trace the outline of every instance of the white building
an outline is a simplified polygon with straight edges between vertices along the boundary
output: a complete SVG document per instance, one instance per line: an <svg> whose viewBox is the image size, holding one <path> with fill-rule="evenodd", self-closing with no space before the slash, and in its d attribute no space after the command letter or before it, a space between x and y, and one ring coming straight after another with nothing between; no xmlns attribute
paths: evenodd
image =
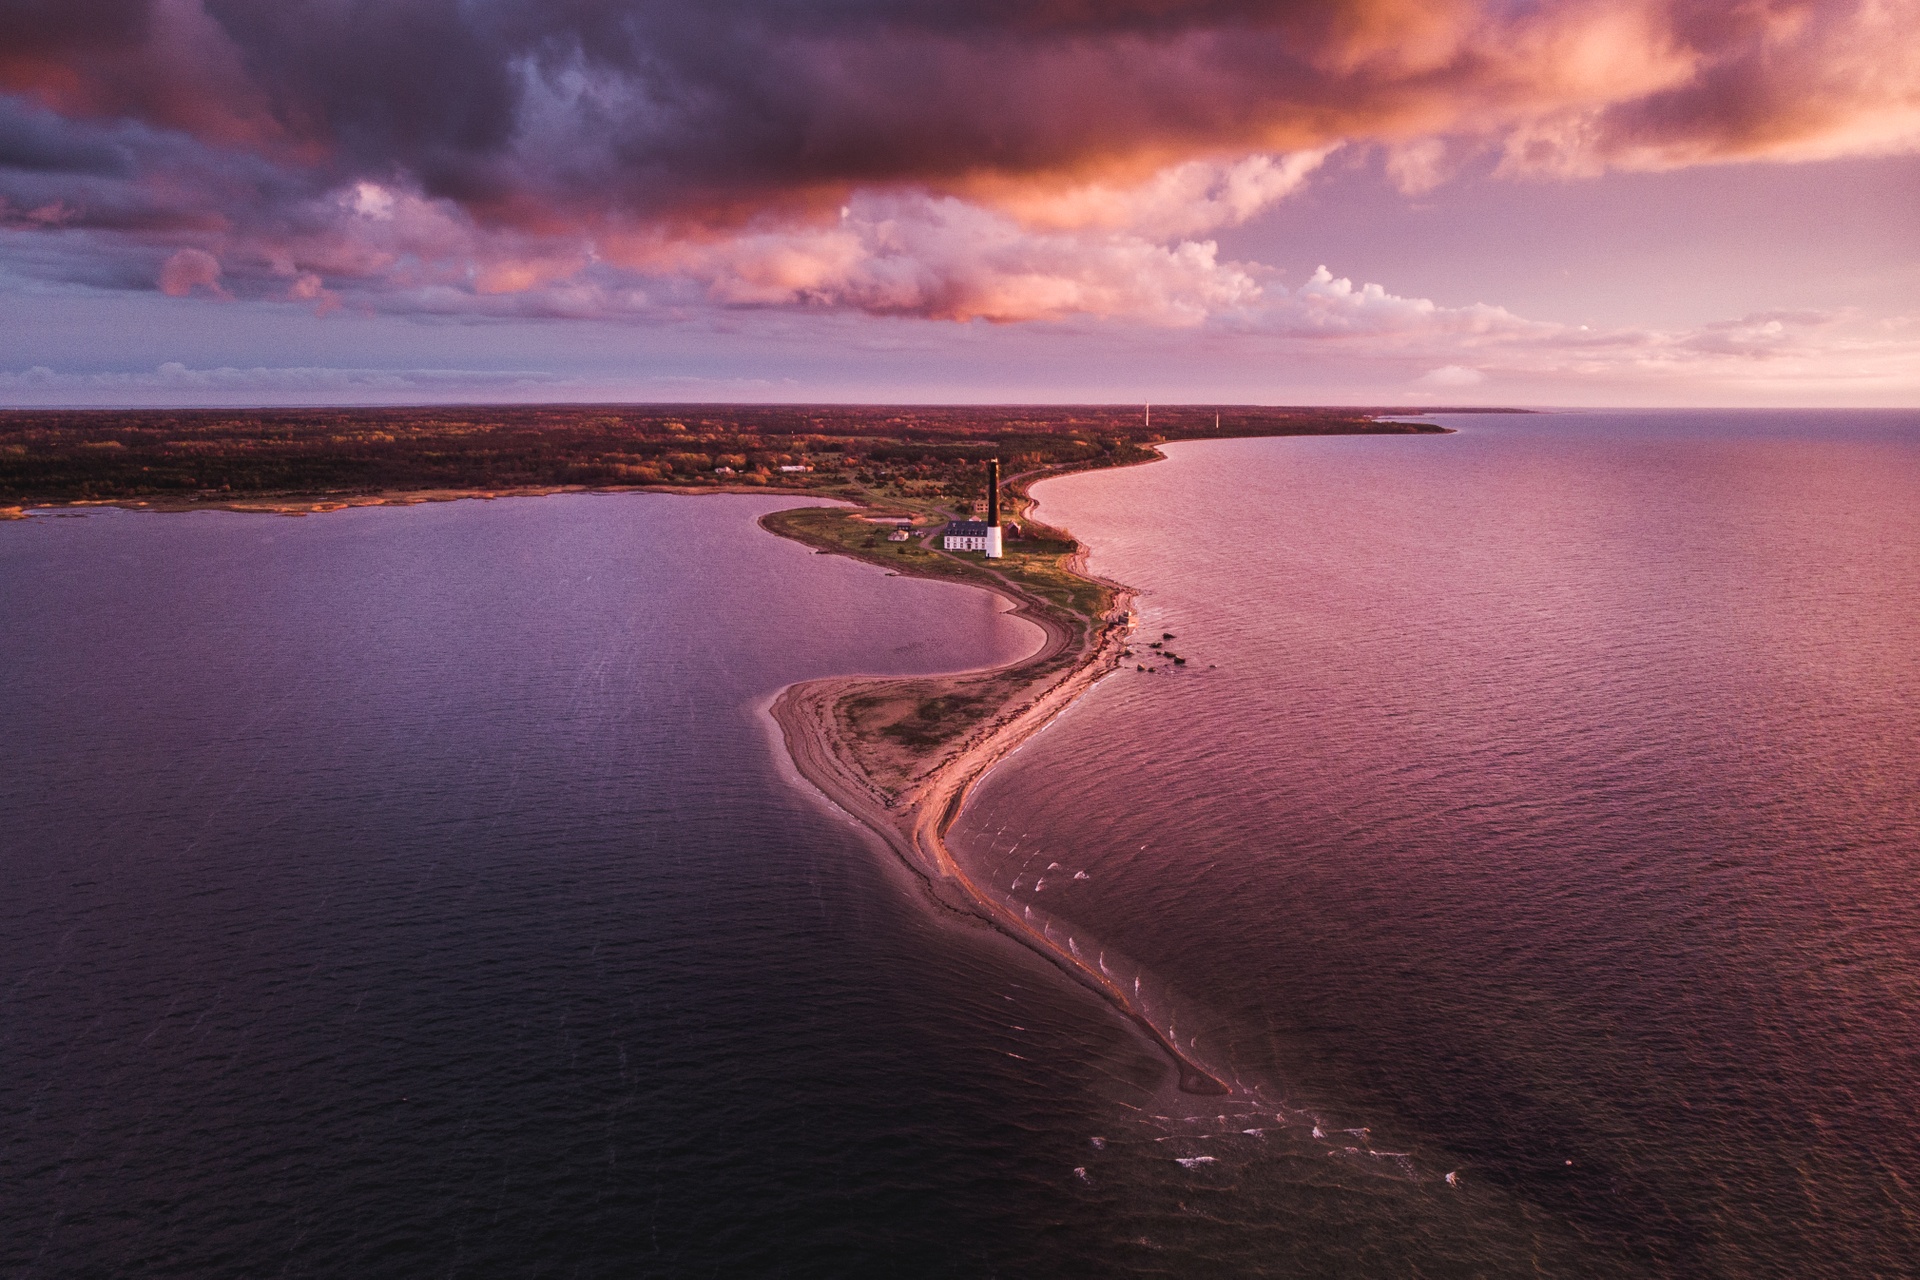
<svg viewBox="0 0 1920 1280"><path fill-rule="evenodd" d="M1002 542L1002 531L998 526L979 521L956 520L949 523L943 538L944 549L951 551L971 551L984 553L988 558L999 558L1003 555Z"/></svg>

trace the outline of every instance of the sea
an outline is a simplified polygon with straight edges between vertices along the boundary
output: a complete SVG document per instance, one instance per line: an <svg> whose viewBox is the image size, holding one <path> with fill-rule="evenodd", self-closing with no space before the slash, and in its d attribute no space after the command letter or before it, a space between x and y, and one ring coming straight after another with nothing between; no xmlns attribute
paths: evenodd
<svg viewBox="0 0 1920 1280"><path fill-rule="evenodd" d="M1093 570L1138 589L1127 664L985 777L950 838L976 876L1123 987L1160 1029L1233 1087L1225 1096L1186 1095L1160 1047L1060 966L934 899L891 853L794 775L765 710L781 687L823 675L935 673L1013 659L1039 638L992 596L811 552L755 525L792 498L624 493L361 508L305 518L64 508L0 524L0 1270L3 1276L1899 1276L1920 1271L1920 413L1776 411L1441 416L1452 435L1219 440L1167 445L1165 462L1042 482L1039 513L1087 542Z"/></svg>

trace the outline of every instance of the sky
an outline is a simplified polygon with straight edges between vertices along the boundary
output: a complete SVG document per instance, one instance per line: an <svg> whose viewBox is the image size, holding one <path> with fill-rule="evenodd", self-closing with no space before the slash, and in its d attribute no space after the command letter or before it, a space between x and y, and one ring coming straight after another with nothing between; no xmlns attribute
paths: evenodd
<svg viewBox="0 0 1920 1280"><path fill-rule="evenodd" d="M0 0L0 405L315 404L582 400L1831 406L1920 406L1920 0L654 0Z"/></svg>

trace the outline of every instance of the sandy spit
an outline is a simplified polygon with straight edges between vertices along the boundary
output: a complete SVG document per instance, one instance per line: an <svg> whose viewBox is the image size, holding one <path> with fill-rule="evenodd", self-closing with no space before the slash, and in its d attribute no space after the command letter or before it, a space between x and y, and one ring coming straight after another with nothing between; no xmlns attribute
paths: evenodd
<svg viewBox="0 0 1920 1280"><path fill-rule="evenodd" d="M1191 1059L1137 1008L1125 990L1104 973L1052 939L982 887L953 856L945 838L978 780L1119 666L1131 631L1131 590L1117 583L1114 609L1081 640L1049 611L1010 584L993 589L1015 604L1015 613L1041 626L1047 635L1039 650L1007 666L959 673L939 679L957 681L990 673L1011 677L1039 667L1077 643L1079 651L1063 674L1055 668L1024 682L1011 679L1005 700L985 722L910 786L892 794L863 770L835 710L844 700L906 682L865 678L829 678L788 685L768 708L796 770L834 805L877 834L925 883L940 903L983 920L1007 936L1027 946L1100 993L1166 1052L1178 1069L1183 1091L1210 1095L1230 1093L1227 1083ZM1081 552L1068 563L1073 571L1089 577Z"/></svg>

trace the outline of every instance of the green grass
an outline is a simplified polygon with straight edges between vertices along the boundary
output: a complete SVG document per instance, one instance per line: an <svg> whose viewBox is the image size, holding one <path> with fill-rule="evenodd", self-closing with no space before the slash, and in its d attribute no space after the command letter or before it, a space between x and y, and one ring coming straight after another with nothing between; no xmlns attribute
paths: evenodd
<svg viewBox="0 0 1920 1280"><path fill-rule="evenodd" d="M891 571L991 588L1011 584L1025 592L1083 636L1114 606L1112 589L1067 570L1065 560L1077 550L1077 544L1053 530L1045 531L1052 536L1010 541L1004 558L990 562L980 553L951 553L923 548L918 541L899 545L874 536L873 526L846 509L811 507L771 513L761 523L774 532L826 551L836 552L885 567ZM1074 660L1070 648L1044 667Z"/></svg>

